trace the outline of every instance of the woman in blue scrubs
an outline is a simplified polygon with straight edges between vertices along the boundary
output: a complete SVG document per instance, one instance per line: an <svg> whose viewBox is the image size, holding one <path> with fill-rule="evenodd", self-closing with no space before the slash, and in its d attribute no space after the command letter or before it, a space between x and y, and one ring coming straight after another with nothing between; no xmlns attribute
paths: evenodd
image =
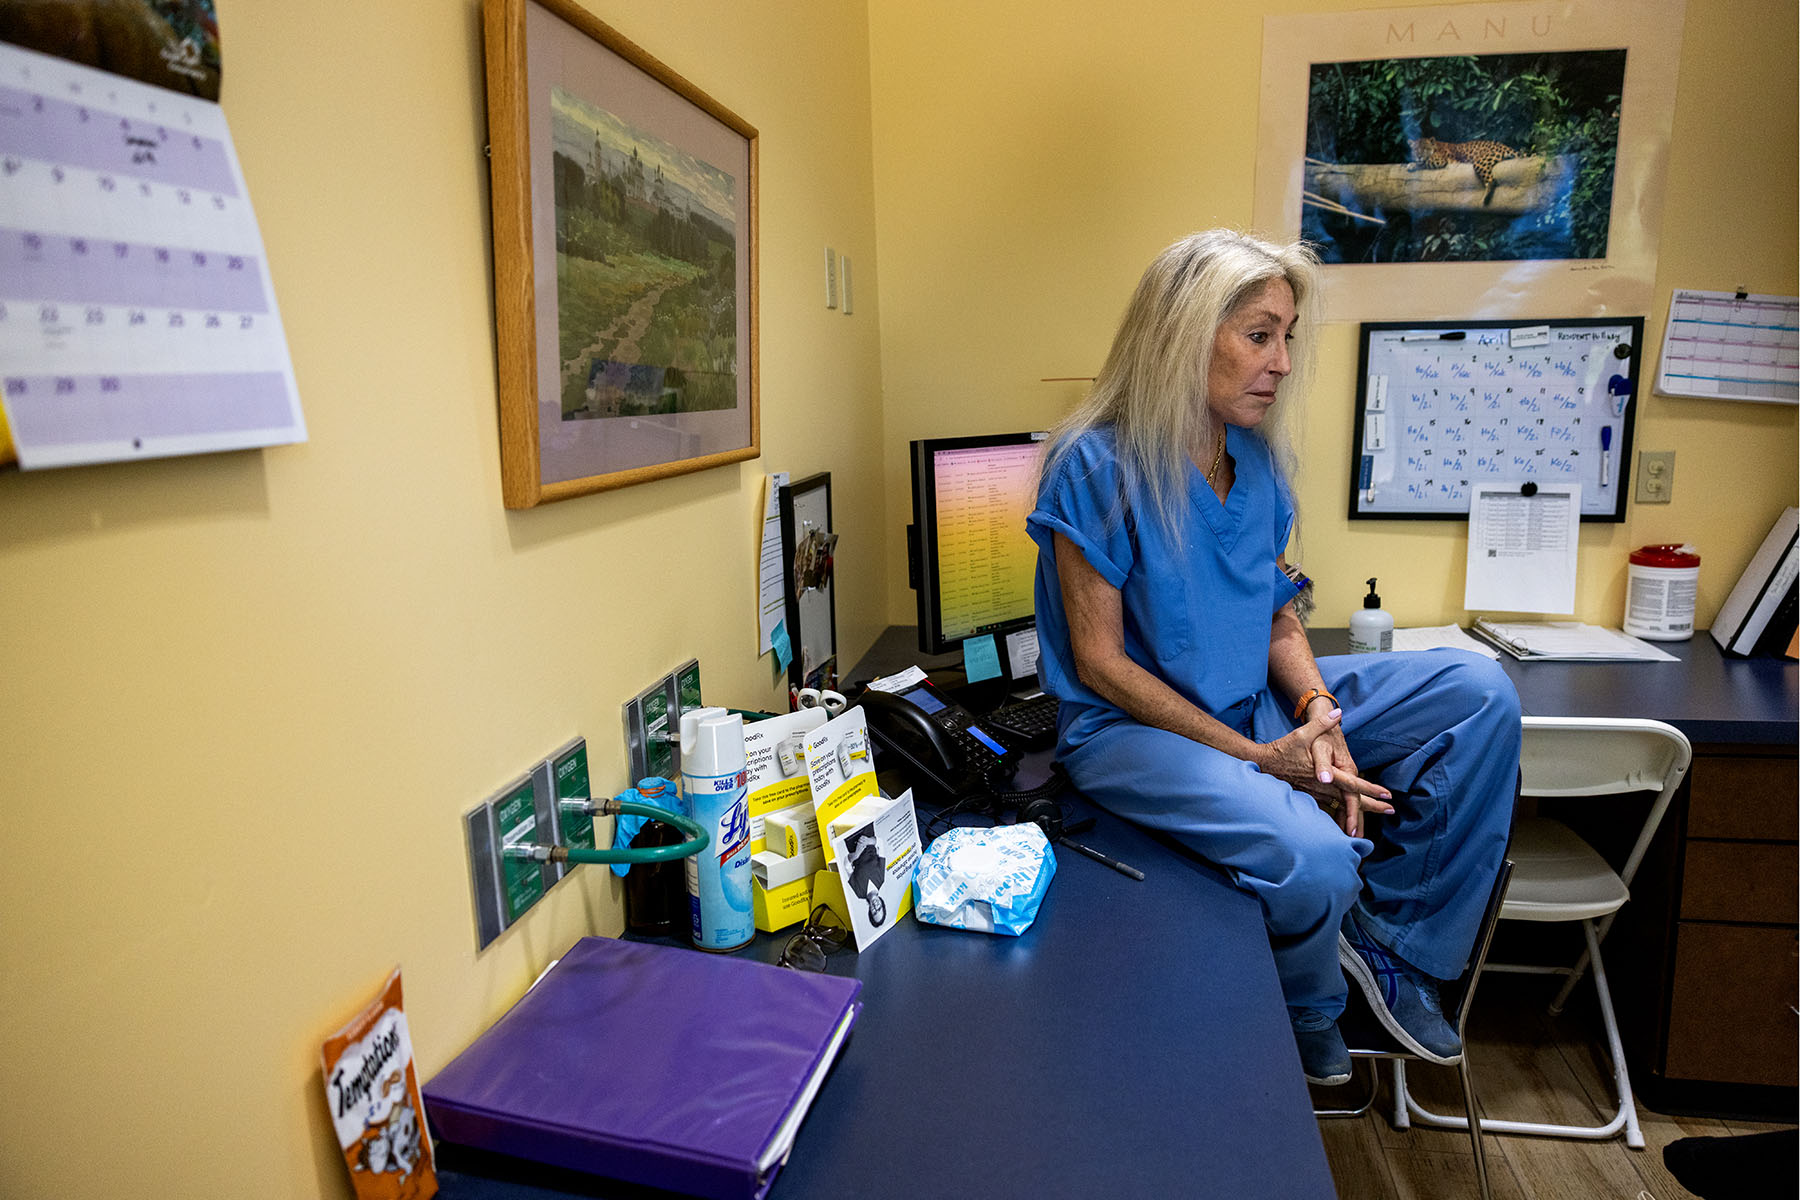
<svg viewBox="0 0 1800 1200"><path fill-rule="evenodd" d="M1217 230L1191 236L1166 249L1142 276L1091 395L1053 431L1029 530L1040 548L1035 587L1044 686L1060 700L1058 757L1081 792L1121 816L1176 835L1260 901L1306 1077L1321 1084L1347 1081L1351 1063L1336 1024L1353 978L1383 1021L1407 1047L1436 1063L1458 1062L1462 1047L1438 1005L1436 984L1463 969L1507 843L1518 768L1520 724L1517 694L1496 663L1458 650L1314 658L1295 605L1302 590L1284 558L1295 518L1289 436L1294 340L1315 328L1317 269L1311 250Z"/></svg>

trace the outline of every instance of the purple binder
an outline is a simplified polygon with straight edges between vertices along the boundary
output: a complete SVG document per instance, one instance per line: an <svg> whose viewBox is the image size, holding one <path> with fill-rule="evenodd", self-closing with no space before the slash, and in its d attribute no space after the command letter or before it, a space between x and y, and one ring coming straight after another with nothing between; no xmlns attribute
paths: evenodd
<svg viewBox="0 0 1800 1200"><path fill-rule="evenodd" d="M436 1135L450 1142L717 1200L763 1197L784 1162L794 1130L860 1009L858 980L802 972L675 947L590 937L581 939L515 1006L424 1086L425 1109Z"/></svg>

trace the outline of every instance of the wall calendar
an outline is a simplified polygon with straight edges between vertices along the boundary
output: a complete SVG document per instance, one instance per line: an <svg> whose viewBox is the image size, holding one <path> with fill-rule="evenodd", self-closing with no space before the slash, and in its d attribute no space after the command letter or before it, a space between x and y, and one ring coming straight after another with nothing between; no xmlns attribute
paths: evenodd
<svg viewBox="0 0 1800 1200"><path fill-rule="evenodd" d="M0 398L23 469L248 448L302 441L307 434L259 230L222 110L214 103L10 45L0 45Z"/></svg>
<svg viewBox="0 0 1800 1200"><path fill-rule="evenodd" d="M1362 324L1349 512L1351 519L1468 519L1474 486L1516 482L1528 494L1541 484L1580 484L1583 521L1622 521L1624 514L1643 329L1643 318L1566 319Z"/></svg>

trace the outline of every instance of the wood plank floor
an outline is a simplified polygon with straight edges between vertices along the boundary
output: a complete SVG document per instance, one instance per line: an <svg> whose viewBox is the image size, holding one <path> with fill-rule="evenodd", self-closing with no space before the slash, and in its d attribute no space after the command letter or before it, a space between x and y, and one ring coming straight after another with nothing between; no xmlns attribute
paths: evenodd
<svg viewBox="0 0 1800 1200"><path fill-rule="evenodd" d="M1558 983L1542 977L1485 975L1470 1018L1468 1040L1479 1099L1485 1117L1589 1124L1612 1110L1603 1031L1588 987L1579 988L1563 1015L1551 1018L1545 1008ZM1489 1135L1483 1136L1494 1200L1687 1200L1691 1195L1663 1167L1662 1149L1681 1137L1751 1133L1793 1126L1665 1116L1638 1105L1646 1150L1628 1150L1621 1138L1604 1142ZM1383 1062L1377 1105L1362 1117L1320 1120L1321 1134L1339 1195L1347 1200L1443 1200L1480 1196L1466 1132L1418 1126L1398 1131L1391 1126L1391 1068ZM1456 1070L1410 1062L1406 1076L1418 1102L1445 1115L1462 1113ZM1357 1077L1345 1088L1313 1089L1316 1106L1353 1103L1365 1093L1366 1066L1359 1064Z"/></svg>

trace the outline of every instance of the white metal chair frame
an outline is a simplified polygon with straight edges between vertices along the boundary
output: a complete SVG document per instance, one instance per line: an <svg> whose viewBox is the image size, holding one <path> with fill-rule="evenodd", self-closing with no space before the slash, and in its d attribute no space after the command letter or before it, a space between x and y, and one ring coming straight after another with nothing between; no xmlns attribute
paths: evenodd
<svg viewBox="0 0 1800 1200"><path fill-rule="evenodd" d="M1463 979L1463 988L1449 1014L1459 1038L1463 1037L1467 1017L1514 868L1512 861L1502 861ZM1367 1049L1359 1045L1350 1047L1351 1058L1370 1063L1368 1098L1353 1108L1314 1109L1317 1118L1360 1117L1373 1106L1378 1090L1376 1059L1392 1060L1398 1073L1406 1059L1417 1057L1382 1030L1372 1015L1368 1018L1370 1041L1379 1044ZM1484 1149L1478 1132L1470 1135L1481 1200L1490 1200L1491 1194ZM1465 1042L1464 1053L1457 1067L1466 1113L1474 1115L1476 1101ZM1362 1031L1352 1030L1346 1032L1352 1040L1363 1041ZM1363 1003L1352 988L1351 1004ZM1403 1076L1396 1074L1397 1085ZM1461 1127L1469 1128L1466 1119Z"/></svg>
<svg viewBox="0 0 1800 1200"><path fill-rule="evenodd" d="M1568 827L1552 818L1530 817L1516 824L1508 854L1518 865L1499 919L1581 923L1587 949L1572 968L1486 962L1485 970L1568 976L1548 1010L1558 1015L1576 984L1591 964L1619 1104L1610 1119L1593 1125L1565 1125L1483 1118L1478 1121L1482 1132L1602 1140L1624 1133L1628 1148L1644 1148L1600 947L1617 912L1629 898L1629 886L1692 760L1687 736L1665 722L1628 718L1600 719L1525 716L1521 795L1541 797L1588 797L1640 792L1656 792L1647 818L1621 870L1615 873L1602 857ZM1394 1061L1395 1127L1407 1128L1411 1118L1436 1127L1468 1129L1468 1118L1443 1115L1423 1108L1406 1090L1404 1061ZM1474 1113L1472 1090L1467 1109Z"/></svg>

